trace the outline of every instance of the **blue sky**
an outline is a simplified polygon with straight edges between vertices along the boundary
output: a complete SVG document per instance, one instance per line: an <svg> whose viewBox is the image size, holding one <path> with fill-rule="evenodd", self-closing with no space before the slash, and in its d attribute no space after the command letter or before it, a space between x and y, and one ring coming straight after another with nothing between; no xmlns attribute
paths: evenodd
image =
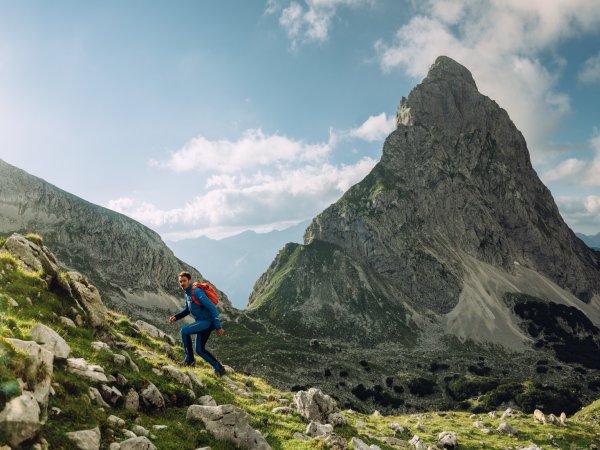
<svg viewBox="0 0 600 450"><path fill-rule="evenodd" d="M383 0L174 1L170 2L124 1L0 1L0 158L85 199L117 210L141 221L171 240L202 235L219 238L248 229L267 231L313 217L369 172L380 156L383 139L392 130L397 104L425 74L437 55L446 54L470 68L480 90L504 107L526 138L536 171L550 188L567 223L575 230L595 235L600 230L600 3L595 0L415 1Z"/></svg>

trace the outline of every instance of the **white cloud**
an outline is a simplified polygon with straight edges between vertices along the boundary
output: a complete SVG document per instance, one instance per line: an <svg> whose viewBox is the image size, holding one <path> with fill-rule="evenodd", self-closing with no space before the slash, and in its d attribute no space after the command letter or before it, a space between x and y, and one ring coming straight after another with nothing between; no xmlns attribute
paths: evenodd
<svg viewBox="0 0 600 450"><path fill-rule="evenodd" d="M354 164L337 166L328 163L283 169L271 174L259 172L249 175L214 176L209 181L211 190L196 197L181 208L163 210L150 203L124 198L109 202L109 207L153 227L172 239L177 236L204 235L211 237L223 236L224 230L267 229L274 224L285 222L294 223L313 217L339 198L348 188L365 177L377 162L369 158L364 158Z"/></svg>
<svg viewBox="0 0 600 450"><path fill-rule="evenodd" d="M598 54L586 60L583 67L578 76L578 80L583 83L591 83L600 82L600 52Z"/></svg>
<svg viewBox="0 0 600 450"><path fill-rule="evenodd" d="M399 68L412 77L423 77L436 57L443 54L453 58L471 70L480 90L503 106L527 139L534 163L541 161L550 147L548 137L570 110L570 98L565 92L557 92L557 84L565 60L556 57L552 67L544 66L539 57L542 52L552 50L557 43L566 38L595 31L600 24L600 3L583 0L533 0L525 2L520 0L452 2L445 0L430 0L421 5L421 12L398 30L392 42L376 41L375 48L383 71Z"/></svg>
<svg viewBox="0 0 600 450"><path fill-rule="evenodd" d="M274 164L285 164L299 162L316 162L323 161L332 149L332 142L313 144L309 144L277 134L266 136L261 129L252 129L246 131L238 141L222 140L210 140L202 136L198 136L187 143L180 149L172 153L167 162L150 161L152 165L167 167L177 172L183 172L205 167L209 167L211 172L222 173L232 173L270 166Z"/></svg>
<svg viewBox="0 0 600 450"><path fill-rule="evenodd" d="M328 39L332 21L336 15L338 8L343 7L350 7L354 8L366 5L371 5L374 0L305 0L301 3L296 1L286 2L287 6L282 5L283 2L278 2L274 0L268 0L266 4L265 14L275 14L280 13L279 18L279 24L286 32L291 42L292 48L296 48L300 42L323 42Z"/></svg>
<svg viewBox="0 0 600 450"><path fill-rule="evenodd" d="M396 118L392 116L388 118L384 112L376 116L371 116L360 126L350 131L349 135L369 142L384 140L396 127Z"/></svg>
<svg viewBox="0 0 600 450"><path fill-rule="evenodd" d="M595 234L600 232L600 196L594 195L589 195L585 197L579 197L561 196L557 197L556 201L562 216L572 229L588 234Z"/></svg>
<svg viewBox="0 0 600 450"><path fill-rule="evenodd" d="M541 178L546 183L562 180L574 180L583 172L586 166L585 162L574 158L570 158L560 163L557 167L546 172Z"/></svg>
<svg viewBox="0 0 600 450"><path fill-rule="evenodd" d="M573 158L568 159L562 162L556 167L544 173L541 177L545 183L549 183L557 181L568 181L576 184L582 187L600 187L600 133L595 129L593 135L589 142L591 155L589 160L585 160Z"/></svg>

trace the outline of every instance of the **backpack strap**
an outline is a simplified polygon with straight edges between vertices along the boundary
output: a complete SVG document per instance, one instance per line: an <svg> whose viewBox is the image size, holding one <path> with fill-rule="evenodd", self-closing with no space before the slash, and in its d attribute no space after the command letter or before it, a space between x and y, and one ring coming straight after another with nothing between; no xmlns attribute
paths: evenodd
<svg viewBox="0 0 600 450"><path fill-rule="evenodd" d="M201 289L198 282L194 282L192 286L191 293L192 299L197 305L202 306L199 300L195 297L194 292L196 288L200 288Z"/></svg>

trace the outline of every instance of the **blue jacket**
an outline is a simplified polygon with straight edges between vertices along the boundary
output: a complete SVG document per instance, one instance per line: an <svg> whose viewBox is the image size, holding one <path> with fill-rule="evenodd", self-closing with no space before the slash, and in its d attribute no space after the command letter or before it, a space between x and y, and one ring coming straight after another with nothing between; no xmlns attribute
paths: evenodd
<svg viewBox="0 0 600 450"><path fill-rule="evenodd" d="M175 315L176 321L190 314L190 312L197 322L198 321L204 320L212 322L216 329L220 329L221 325L218 312L214 304L209 300L202 288L196 287L194 292L195 298L200 302L199 306L192 298L192 282L188 287L185 291L185 295L186 303L184 309Z"/></svg>

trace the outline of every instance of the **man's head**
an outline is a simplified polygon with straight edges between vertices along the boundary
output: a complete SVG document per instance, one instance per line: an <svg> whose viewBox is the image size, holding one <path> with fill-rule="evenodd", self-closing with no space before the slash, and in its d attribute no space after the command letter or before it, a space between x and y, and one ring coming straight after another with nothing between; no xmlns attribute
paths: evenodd
<svg viewBox="0 0 600 450"><path fill-rule="evenodd" d="M188 272L183 272L179 273L178 278L179 276L179 283L181 287L181 288L185 290L189 286L191 279L191 274Z"/></svg>

